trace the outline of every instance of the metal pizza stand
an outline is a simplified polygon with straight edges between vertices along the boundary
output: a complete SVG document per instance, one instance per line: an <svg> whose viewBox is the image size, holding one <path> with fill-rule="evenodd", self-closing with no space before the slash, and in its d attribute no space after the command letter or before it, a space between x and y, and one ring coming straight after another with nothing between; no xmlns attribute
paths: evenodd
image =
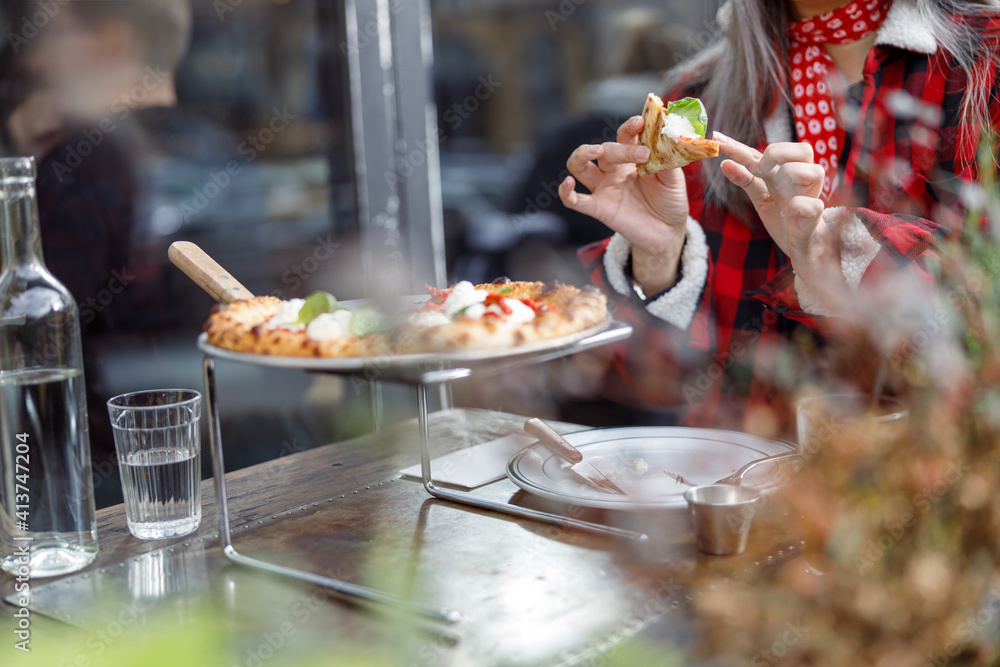
<svg viewBox="0 0 1000 667"><path fill-rule="evenodd" d="M388 605L425 618L450 624L461 620L458 612L417 605L367 587L264 561L238 552L233 544L229 517L215 363L217 359L260 366L348 376L377 377L378 381L395 382L415 386L417 394L421 477L424 488L433 497L477 508L574 529L631 540L646 540L642 534L479 497L470 493L444 488L434 482L431 462L428 393L432 387L447 387L452 382L474 376L485 377L502 373L521 366L540 364L627 339L633 332L629 325L608 318L596 326L572 335L510 349L473 351L442 354L406 354L356 358L323 358L289 357L233 352L210 345L204 333L198 338L198 346L205 354L203 364L206 401L210 418L209 432L221 547L226 559L244 566L297 579L326 588L345 599L367 605ZM178 241L170 247L170 260L220 302L226 304L254 296L196 245ZM345 302L345 306L358 305L362 302Z"/></svg>

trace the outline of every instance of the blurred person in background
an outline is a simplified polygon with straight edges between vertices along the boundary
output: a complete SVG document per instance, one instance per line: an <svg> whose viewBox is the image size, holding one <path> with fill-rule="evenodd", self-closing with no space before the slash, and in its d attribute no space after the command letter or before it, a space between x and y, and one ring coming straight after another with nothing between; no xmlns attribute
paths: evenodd
<svg viewBox="0 0 1000 667"><path fill-rule="evenodd" d="M5 70L20 78L23 94L6 116L7 143L15 153L37 157L39 210L44 254L48 267L72 293L80 308L87 379L91 437L96 469L114 454L100 363L101 353L123 343L152 346L152 335L178 325L184 313L184 299L178 297L176 282L182 279L167 267L166 248L159 237L194 221L221 202L201 202L192 190L181 191L175 206L163 206L163 185L175 171L194 173L203 184L236 156L236 141L221 127L179 104L176 86L176 71L189 46L192 18L189 0L148 0L121 2L102 0L72 0L47 5L55 11L34 37L7 49ZM96 490L100 506L117 499L117 473L99 479ZM24 12L32 17L40 5L25 3Z"/></svg>
<svg viewBox="0 0 1000 667"><path fill-rule="evenodd" d="M521 239L517 246L505 254L496 275L528 275L537 280L560 280L579 283L586 280L572 254L579 246L606 237L606 227L591 217L563 206L558 199L558 185L567 174L565 156L580 144L612 141L621 122L638 111L647 93L662 88L664 71L698 51L689 28L672 24L664 11L647 8L630 8L616 14L613 19L596 37L597 46L593 62L596 78L584 89L578 111L562 119L556 127L543 128L528 172L511 194L509 208Z"/></svg>
<svg viewBox="0 0 1000 667"><path fill-rule="evenodd" d="M976 152L982 133L994 133L1000 117L997 35L1000 23L998 2L951 0L729 0L718 13L723 34L716 44L671 73L664 98L701 97L725 158L639 177L635 166L648 160L649 150L637 142L644 123L638 116L622 124L614 141L587 143L573 151L559 193L566 206L603 222L615 235L580 251L588 272L638 330L616 363L618 382L611 390L617 397L647 405L682 406L689 424L733 427L772 436L787 434L794 391L814 372L824 342L846 333L887 331L899 312L929 303L934 281L925 265L947 234L960 238L966 214L962 195L977 178ZM876 357L869 368L839 368L840 377L870 388L880 363Z"/></svg>

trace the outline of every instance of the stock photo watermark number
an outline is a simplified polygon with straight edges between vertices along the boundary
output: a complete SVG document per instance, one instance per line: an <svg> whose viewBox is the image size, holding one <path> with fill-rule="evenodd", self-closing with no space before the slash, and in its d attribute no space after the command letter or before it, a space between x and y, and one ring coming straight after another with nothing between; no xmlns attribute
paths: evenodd
<svg viewBox="0 0 1000 667"><path fill-rule="evenodd" d="M13 539L18 545L15 553L17 565L14 590L16 595L14 617L16 621L13 632L16 638L15 649L30 653L30 612L28 608L30 597L30 580L29 544L32 538L28 536L14 536ZM30 475L29 435L25 433L15 434L15 457L14 514L15 526L18 531L27 532L29 519L29 491L28 487Z"/></svg>
<svg viewBox="0 0 1000 667"><path fill-rule="evenodd" d="M28 490L30 458L29 454L28 433L16 434L15 457L15 527L21 531L28 531L29 488Z"/></svg>

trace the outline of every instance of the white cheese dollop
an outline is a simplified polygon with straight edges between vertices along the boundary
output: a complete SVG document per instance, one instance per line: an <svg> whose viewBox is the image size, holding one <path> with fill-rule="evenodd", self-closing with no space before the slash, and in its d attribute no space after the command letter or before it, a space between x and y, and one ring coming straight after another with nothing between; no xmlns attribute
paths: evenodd
<svg viewBox="0 0 1000 667"><path fill-rule="evenodd" d="M482 305L488 296L488 292L484 290L477 290L471 282L463 281L455 285L451 292L444 302L444 312L449 318L453 319L461 313L474 319L478 319L485 313L485 309Z"/></svg>
<svg viewBox="0 0 1000 667"><path fill-rule="evenodd" d="M271 329L276 329L280 328L298 331L303 329L302 325L296 323L300 312L305 303L305 299L292 299L282 302L274 316L266 323L266 328Z"/></svg>
<svg viewBox="0 0 1000 667"><path fill-rule="evenodd" d="M441 311L424 311L414 313L408 318L411 324L418 327L426 327L437 326L450 323L451 319Z"/></svg>
<svg viewBox="0 0 1000 667"><path fill-rule="evenodd" d="M352 337L351 328L353 313L349 310L341 309L331 313L324 313L319 315L309 323L306 332L309 338L315 340L327 340Z"/></svg>
<svg viewBox="0 0 1000 667"><path fill-rule="evenodd" d="M693 138L699 136L690 121L685 117L675 114L668 114L665 119L661 133L671 139L675 140L682 137Z"/></svg>
<svg viewBox="0 0 1000 667"><path fill-rule="evenodd" d="M483 303L475 304L468 307L463 311L461 316L477 320L482 318L487 311L487 307Z"/></svg>
<svg viewBox="0 0 1000 667"><path fill-rule="evenodd" d="M505 316L508 322L516 324L527 323L532 321L536 318L536 313L532 308L521 301L516 299L508 298L504 300L505 305L512 311L510 315Z"/></svg>

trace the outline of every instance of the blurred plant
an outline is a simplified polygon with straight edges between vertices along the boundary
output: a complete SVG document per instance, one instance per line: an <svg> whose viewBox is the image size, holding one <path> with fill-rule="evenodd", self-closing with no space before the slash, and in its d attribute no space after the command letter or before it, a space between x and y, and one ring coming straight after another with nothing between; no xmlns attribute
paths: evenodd
<svg viewBox="0 0 1000 667"><path fill-rule="evenodd" d="M293 638L282 637L280 646L274 637L281 637L279 631L234 642L231 617L219 606L207 603L191 611L182 625L167 611L149 618L112 639L92 634L59 623L34 621L29 653L14 650L8 641L0 647L0 664L11 667L59 667L66 666L133 667L230 667L236 665L243 667L385 667L399 663L383 650L357 645L331 645L326 634L298 632Z"/></svg>
<svg viewBox="0 0 1000 667"><path fill-rule="evenodd" d="M940 259L928 265L938 284L930 298L942 314L933 321L940 325L914 345L914 336L874 341L870 327L847 345L833 345L840 368L870 368L879 355L893 355L891 389L911 408L908 426L900 431L876 427L871 419L861 418L833 431L784 495L792 516L799 515L824 574L810 572L801 558L745 580L703 581L696 605L703 652L726 664L799 665L923 667L1000 664L1000 309L1000 187L995 179L997 138L989 135L980 143L979 181L962 192L968 211L964 234L943 244ZM939 370L941 358L946 358L947 380Z"/></svg>

